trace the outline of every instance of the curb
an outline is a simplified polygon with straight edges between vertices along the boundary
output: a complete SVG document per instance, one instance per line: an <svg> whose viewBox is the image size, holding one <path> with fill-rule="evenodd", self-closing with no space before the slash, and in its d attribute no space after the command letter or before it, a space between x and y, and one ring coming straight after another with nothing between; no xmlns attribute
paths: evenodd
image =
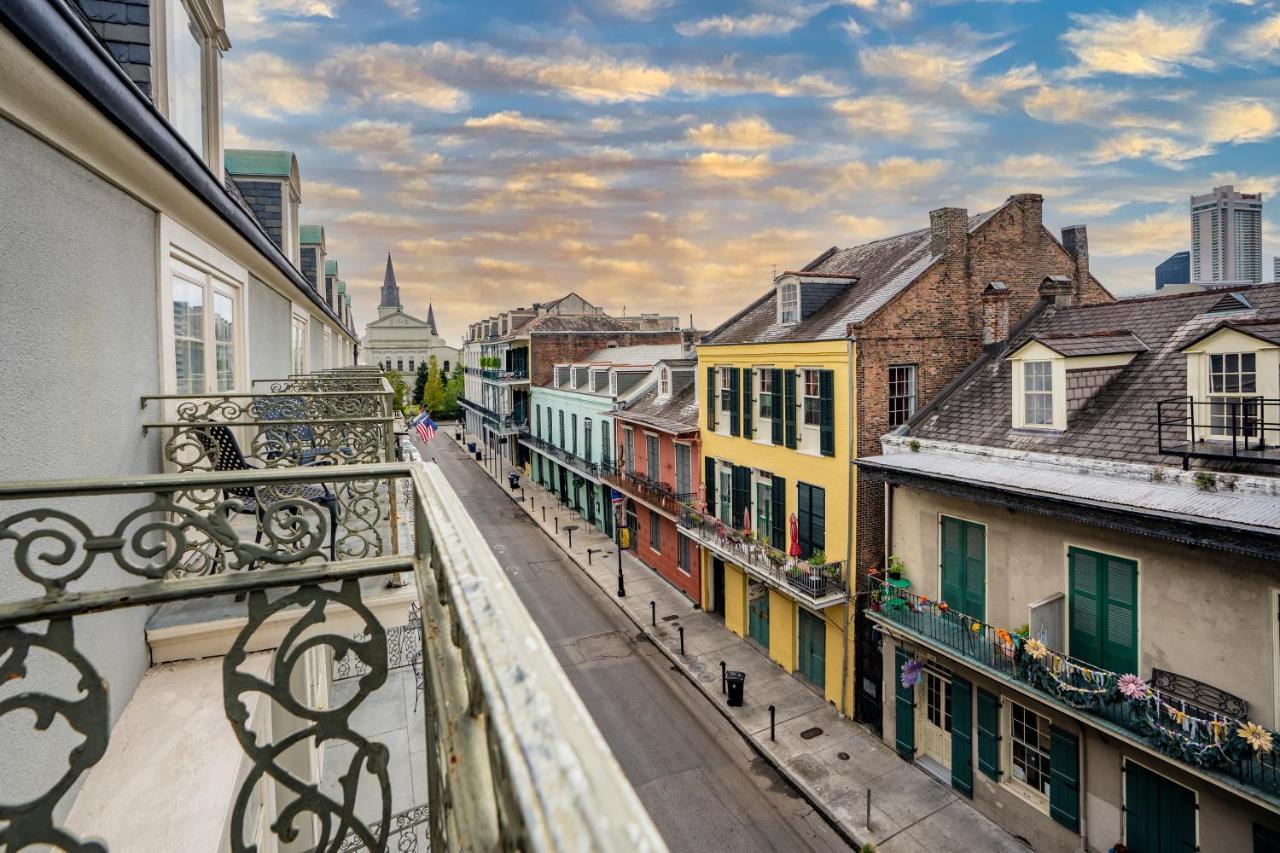
<svg viewBox="0 0 1280 853"><path fill-rule="evenodd" d="M757 755L772 767L793 786L806 802L815 809L838 835L855 850L864 844L840 821L835 817L808 784L763 749L751 734L706 685L699 681L683 664L682 658L675 652L669 649L639 621L615 600L610 590L586 570L581 564L555 536L547 536L592 583L610 598L611 603L649 639L689 682L697 688L733 727ZM503 494L523 509L522 503L504 489ZM455 439L454 444L465 451L465 443L459 444ZM526 512L536 526L538 521ZM546 533L539 527L539 533Z"/></svg>

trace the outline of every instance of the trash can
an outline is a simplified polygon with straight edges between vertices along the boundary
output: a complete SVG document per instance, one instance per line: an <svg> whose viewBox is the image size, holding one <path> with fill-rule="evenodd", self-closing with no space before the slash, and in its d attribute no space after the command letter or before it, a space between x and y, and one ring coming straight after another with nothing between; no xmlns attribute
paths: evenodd
<svg viewBox="0 0 1280 853"><path fill-rule="evenodd" d="M743 704L746 673L739 671L727 671L725 675L727 684L728 700L728 706L741 707Z"/></svg>
<svg viewBox="0 0 1280 853"><path fill-rule="evenodd" d="M476 442L467 442L468 451L473 453L476 452Z"/></svg>
<svg viewBox="0 0 1280 853"><path fill-rule="evenodd" d="M509 472L508 477L510 488L513 492L519 488L519 474L516 472Z"/></svg>
<svg viewBox="0 0 1280 853"><path fill-rule="evenodd" d="M475 453L475 461L482 461L483 456L482 455L482 451L476 450Z"/></svg>

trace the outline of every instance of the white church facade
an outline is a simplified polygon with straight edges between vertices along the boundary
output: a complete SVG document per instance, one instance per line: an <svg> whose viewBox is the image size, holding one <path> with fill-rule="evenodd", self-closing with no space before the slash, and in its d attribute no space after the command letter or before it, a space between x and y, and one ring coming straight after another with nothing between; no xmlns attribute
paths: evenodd
<svg viewBox="0 0 1280 853"><path fill-rule="evenodd" d="M437 331L433 305L429 304L426 320L422 320L404 312L390 254L388 254L377 319L367 324L361 346L361 363L368 365L397 370L409 381L420 365L426 363L433 354L446 376L458 364L459 349L449 346Z"/></svg>

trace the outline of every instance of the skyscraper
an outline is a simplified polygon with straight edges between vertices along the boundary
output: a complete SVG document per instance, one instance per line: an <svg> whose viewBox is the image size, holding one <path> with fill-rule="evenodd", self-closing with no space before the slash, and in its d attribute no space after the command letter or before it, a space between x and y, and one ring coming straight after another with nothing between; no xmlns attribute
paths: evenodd
<svg viewBox="0 0 1280 853"><path fill-rule="evenodd" d="M1185 250L1175 253L1155 267L1155 287L1158 291L1167 285L1190 283L1190 253Z"/></svg>
<svg viewBox="0 0 1280 853"><path fill-rule="evenodd" d="M1262 281L1261 229L1262 213L1262 197L1260 193L1237 193L1232 185L1217 187L1209 194L1190 197L1192 246L1191 251L1191 280L1198 283L1233 282L1256 283Z"/></svg>
<svg viewBox="0 0 1280 853"><path fill-rule="evenodd" d="M1273 256L1273 275L1272 280L1280 283L1280 256Z"/></svg>

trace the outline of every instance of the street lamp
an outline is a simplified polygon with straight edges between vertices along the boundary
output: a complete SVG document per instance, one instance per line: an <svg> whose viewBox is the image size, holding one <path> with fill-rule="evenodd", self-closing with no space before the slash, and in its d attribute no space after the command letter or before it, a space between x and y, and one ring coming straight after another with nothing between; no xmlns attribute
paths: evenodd
<svg viewBox="0 0 1280 853"><path fill-rule="evenodd" d="M615 532L617 540L618 576L618 582L617 597L625 597L625 591L624 578L622 564L622 525L620 520L623 514L622 503L619 502L614 505L617 507L615 523Z"/></svg>

